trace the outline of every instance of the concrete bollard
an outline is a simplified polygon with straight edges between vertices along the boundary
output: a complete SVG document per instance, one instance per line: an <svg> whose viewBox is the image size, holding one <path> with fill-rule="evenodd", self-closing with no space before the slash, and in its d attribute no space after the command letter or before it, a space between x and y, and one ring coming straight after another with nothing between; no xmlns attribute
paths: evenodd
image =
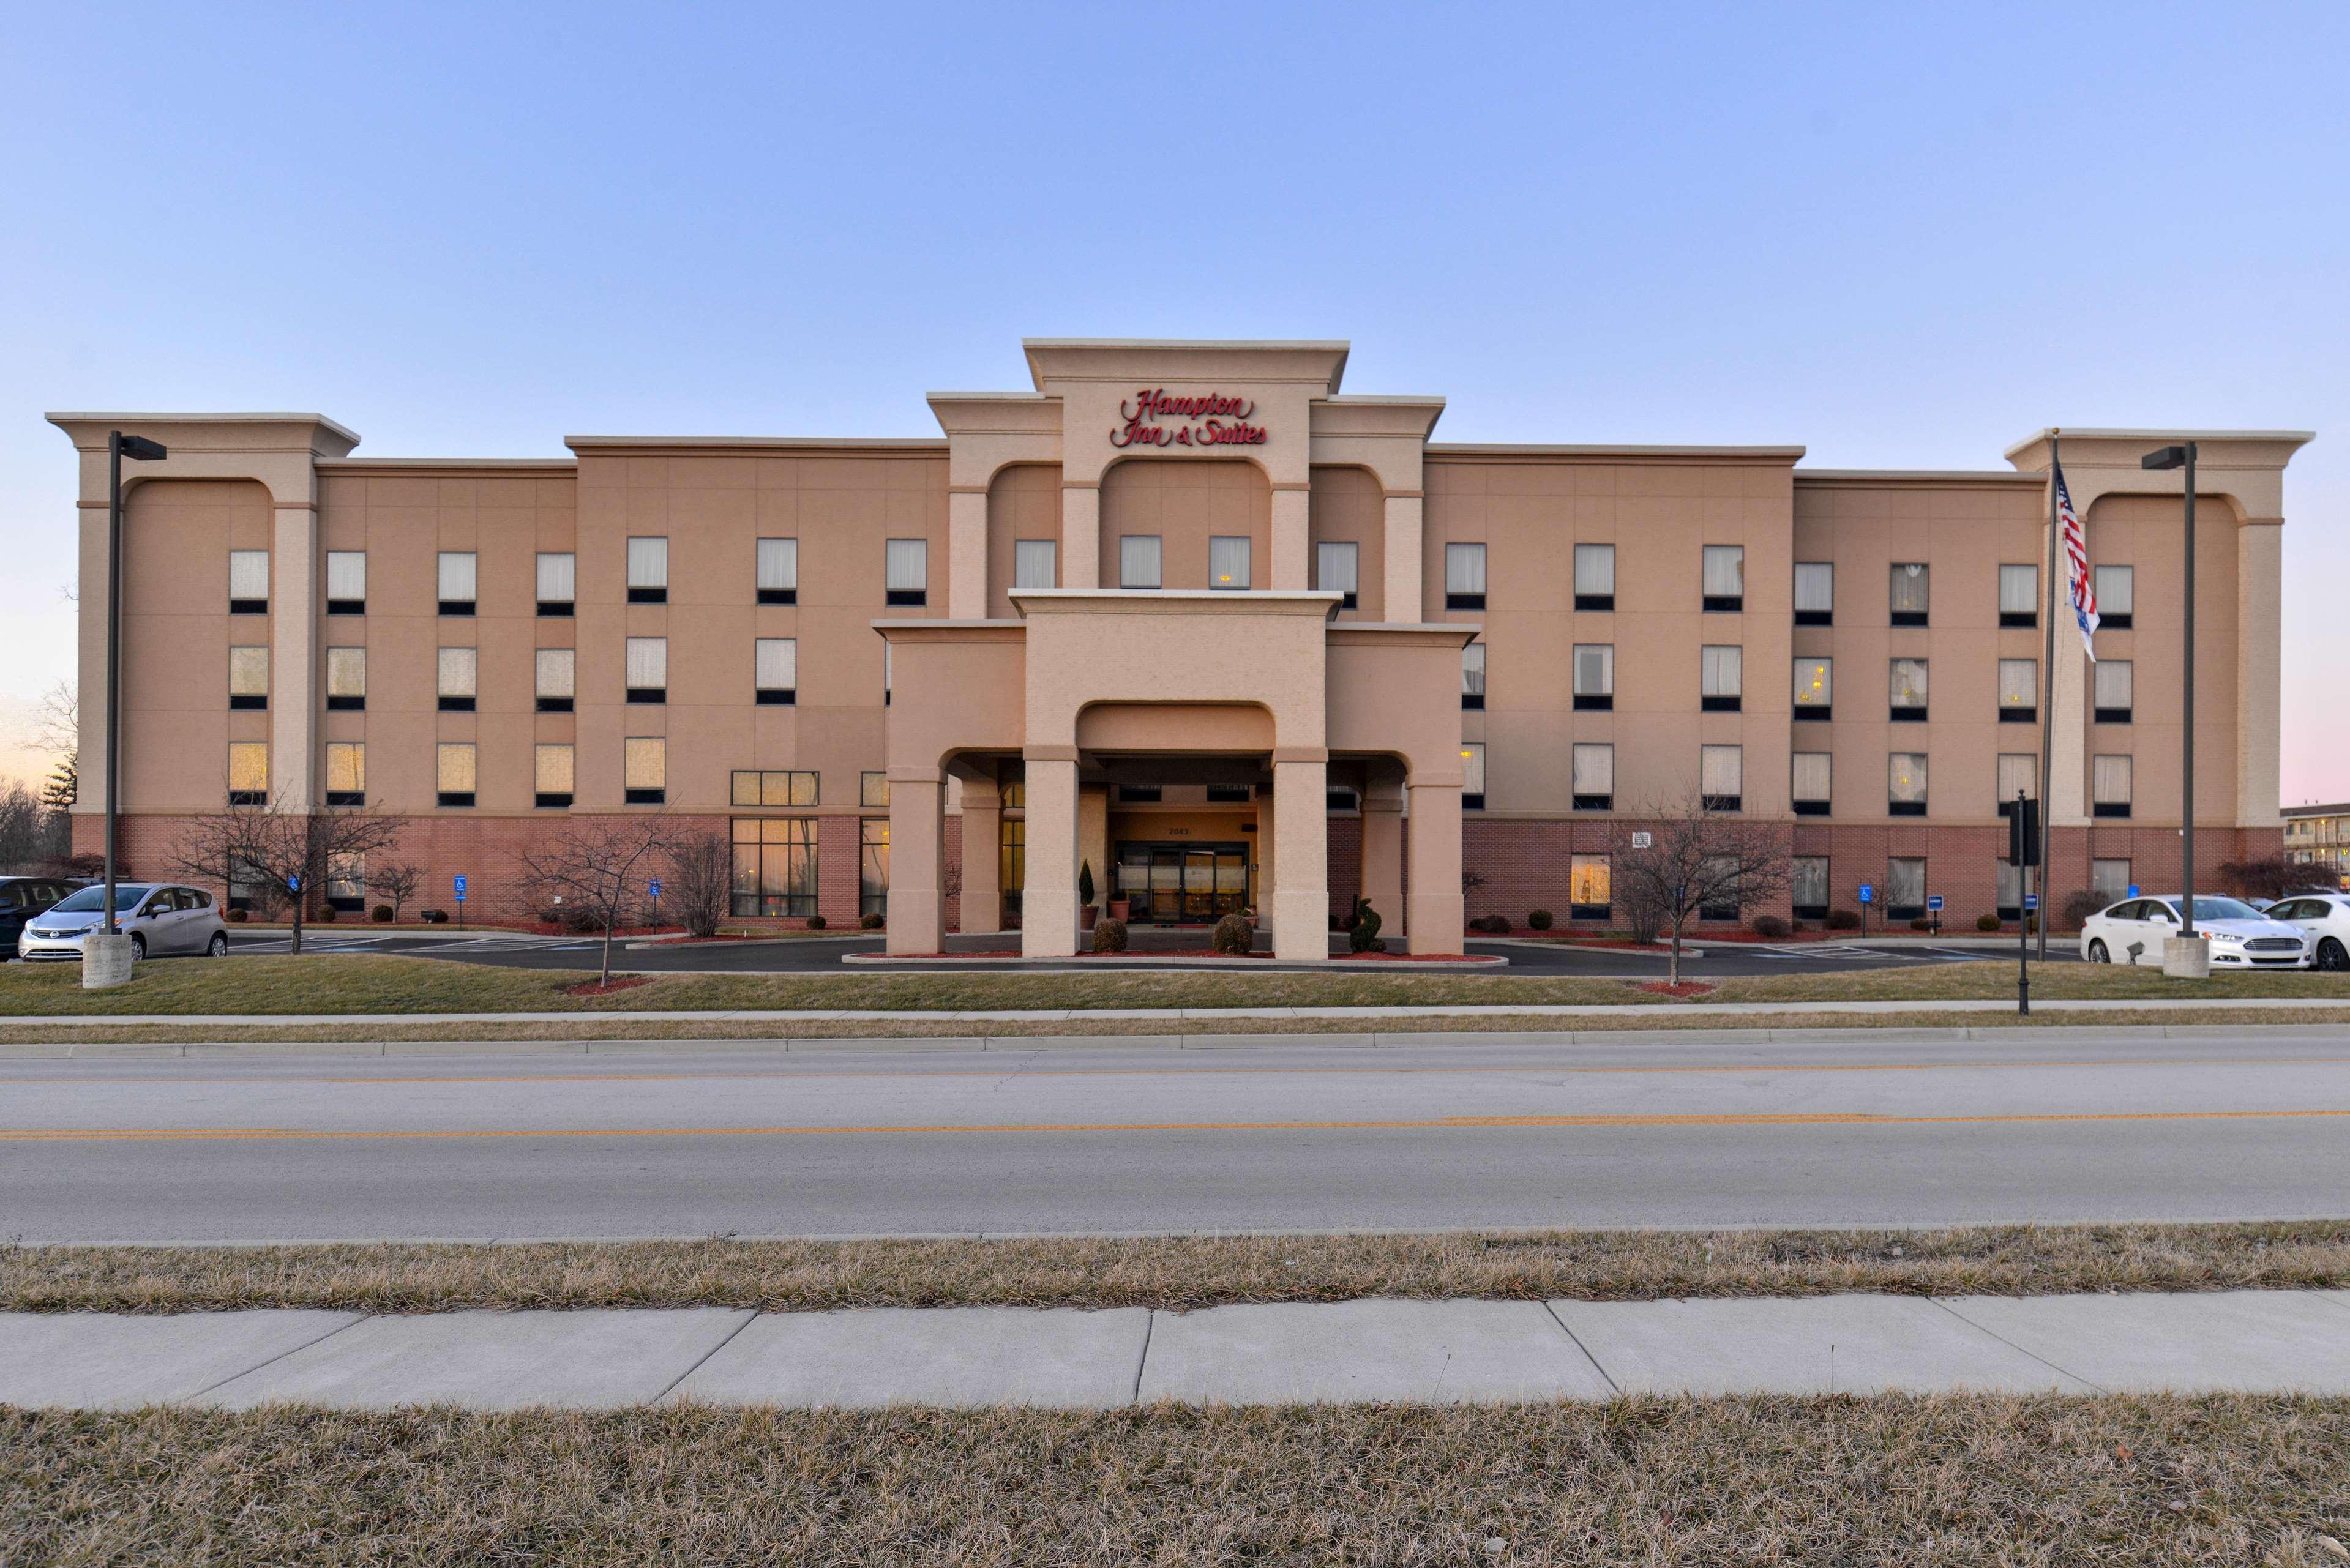
<svg viewBox="0 0 2350 1568"><path fill-rule="evenodd" d="M110 935L93 930L86 937L83 950L82 985L86 989L109 988L128 983L133 976L133 940L129 934L120 932Z"/></svg>
<svg viewBox="0 0 2350 1568"><path fill-rule="evenodd" d="M2209 938L2199 937L2172 937L2166 940L2163 960L2163 972L2167 977L2199 980L2209 979L2210 972L2210 947Z"/></svg>

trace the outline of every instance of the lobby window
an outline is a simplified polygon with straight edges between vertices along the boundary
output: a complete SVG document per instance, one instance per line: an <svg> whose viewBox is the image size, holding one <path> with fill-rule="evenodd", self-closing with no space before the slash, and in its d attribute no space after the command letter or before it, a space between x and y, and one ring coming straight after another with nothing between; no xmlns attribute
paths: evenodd
<svg viewBox="0 0 2350 1568"><path fill-rule="evenodd" d="M1249 802L1254 798L1253 785L1249 784L1211 784L1206 786L1206 799L1211 804L1233 804ZM1331 809L1354 809L1354 791L1341 786L1326 789L1326 805ZM1347 798L1342 803L1337 798L1340 794Z"/></svg>
<svg viewBox="0 0 2350 1568"><path fill-rule="evenodd" d="M1119 784L1118 788L1118 799L1122 804L1158 804L1163 801L1163 786L1153 784Z"/></svg>
<svg viewBox="0 0 2350 1568"><path fill-rule="evenodd" d="M1216 535L1210 538L1210 588L1220 590L1247 590L1251 586L1251 537L1244 535Z"/></svg>
<svg viewBox="0 0 2350 1568"><path fill-rule="evenodd" d="M1796 721L1826 722L1832 718L1833 680L1833 659L1803 658L1794 660L1793 697L1794 717Z"/></svg>
<svg viewBox="0 0 2350 1568"><path fill-rule="evenodd" d="M1889 719L1897 722L1925 722L1929 714L1928 660L1917 659L1894 659L1889 661Z"/></svg>
<svg viewBox="0 0 2350 1568"><path fill-rule="evenodd" d="M1999 569L1999 625L2003 628L2033 628L2038 625L2038 566L2033 564L2002 564Z"/></svg>
<svg viewBox="0 0 2350 1568"><path fill-rule="evenodd" d="M1162 586L1161 565L1161 537L1155 535L1129 535L1119 537L1119 587L1129 590L1158 589Z"/></svg>
<svg viewBox="0 0 2350 1568"><path fill-rule="evenodd" d="M2133 758L2127 754L2098 754L2092 758L2092 815L2100 818L2126 818L2131 816L2133 792Z"/></svg>
<svg viewBox="0 0 2350 1568"><path fill-rule="evenodd" d="M889 878L889 822L885 819L859 819L860 857L859 916L886 916Z"/></svg>
<svg viewBox="0 0 2350 1568"><path fill-rule="evenodd" d="M228 608L231 614L266 614L268 607L269 587L269 553L265 550L231 550L229 556Z"/></svg>
<svg viewBox="0 0 2350 1568"><path fill-rule="evenodd" d="M328 711L363 711L366 705L367 678L367 651L364 647L340 646L327 648L325 660L326 704Z"/></svg>
<svg viewBox="0 0 2350 1568"><path fill-rule="evenodd" d="M626 576L626 598L629 603L664 604L668 601L669 576L669 539L665 536L630 536L627 542Z"/></svg>
<svg viewBox="0 0 2350 1568"><path fill-rule="evenodd" d="M367 591L367 558L364 551L328 551L326 556L327 612L331 615L361 615L365 613Z"/></svg>
<svg viewBox="0 0 2350 1568"><path fill-rule="evenodd" d="M1050 589L1057 587L1057 542L1052 539L1022 539L1014 541L1014 590Z"/></svg>
<svg viewBox="0 0 2350 1568"><path fill-rule="evenodd" d="M1701 576L1701 609L1710 612L1735 612L1742 610L1743 546L1707 545L1702 547Z"/></svg>
<svg viewBox="0 0 2350 1568"><path fill-rule="evenodd" d="M2092 890L2109 903L2129 896L2133 877L2131 859L2122 858L2094 858L2091 863L2090 881Z"/></svg>
<svg viewBox="0 0 2350 1568"><path fill-rule="evenodd" d="M1737 812L1742 809L1742 747L1735 745L1704 745L1700 748L1700 787L1701 808L1712 812Z"/></svg>
<svg viewBox="0 0 2350 1568"><path fill-rule="evenodd" d="M1888 621L1891 626L1917 628L1929 626L1930 605L1930 567L1925 563L1895 563L1889 568L1888 598Z"/></svg>
<svg viewBox="0 0 2350 1568"><path fill-rule="evenodd" d="M2000 919L2012 921L2021 919L2023 913L2022 868L2005 858L1995 859L1995 910Z"/></svg>
<svg viewBox="0 0 2350 1568"><path fill-rule="evenodd" d="M632 637L625 639L624 659L625 695L627 702L639 704L665 704L667 680L667 639L662 637Z"/></svg>
<svg viewBox="0 0 2350 1568"><path fill-rule="evenodd" d="M1829 911L1831 880L1829 857L1823 856L1799 856L1793 857L1791 885L1793 913L1796 919L1825 920Z"/></svg>
<svg viewBox="0 0 2350 1568"><path fill-rule="evenodd" d="M1463 743L1461 750L1463 781L1461 804L1464 810L1482 810L1485 804L1485 745L1481 742Z"/></svg>
<svg viewBox="0 0 2350 1568"><path fill-rule="evenodd" d="M1461 707L1465 710L1482 710L1485 707L1486 645L1479 641L1466 644L1461 650Z"/></svg>
<svg viewBox="0 0 2350 1568"><path fill-rule="evenodd" d="M927 605L927 541L923 539L889 539L886 545L886 602L891 606L915 607Z"/></svg>
<svg viewBox="0 0 2350 1568"><path fill-rule="evenodd" d="M575 750L569 743L543 743L535 747L535 806L541 808L562 808L571 806L575 797Z"/></svg>
<svg viewBox="0 0 2350 1568"><path fill-rule="evenodd" d="M1486 605L1487 581L1487 546L1482 543L1450 543L1445 547L1446 609L1483 609Z"/></svg>
<svg viewBox="0 0 2350 1568"><path fill-rule="evenodd" d="M2126 565L2100 565L2093 568L2092 581L2100 618L2101 629L2109 630L2131 629L2134 625L2134 568Z"/></svg>
<svg viewBox="0 0 2350 1568"><path fill-rule="evenodd" d="M535 655L535 691L536 711L543 712L568 712L574 711L576 697L576 650L568 648L536 649Z"/></svg>
<svg viewBox="0 0 2350 1568"><path fill-rule="evenodd" d="M1610 544L1584 544L1575 546L1574 608L1587 611L1612 611L1615 607L1616 584L1616 546Z"/></svg>
<svg viewBox="0 0 2350 1568"><path fill-rule="evenodd" d="M1997 665L1999 717L2001 722L2029 723L2036 721L2038 712L2038 666L2036 659L2001 659Z"/></svg>
<svg viewBox="0 0 2350 1568"><path fill-rule="evenodd" d="M1705 900L1699 905L1698 919L1708 921L1737 921L1741 914L1737 882L1728 879L1735 873L1736 862L1720 857L1708 857L1700 862L1700 877L1702 882L1711 884Z"/></svg>
<svg viewBox="0 0 2350 1568"><path fill-rule="evenodd" d="M2038 759L2037 753L2002 753L1997 757L1995 781L1995 813L2003 817L2012 817L2018 794L2028 799L2038 799Z"/></svg>
<svg viewBox="0 0 2350 1568"><path fill-rule="evenodd" d="M365 805L365 786L364 743L331 742L325 746L326 803L328 806L354 807Z"/></svg>
<svg viewBox="0 0 2350 1568"><path fill-rule="evenodd" d="M660 737L630 737L624 740L624 803L635 805L661 805L666 801L666 741Z"/></svg>
<svg viewBox="0 0 2350 1568"><path fill-rule="evenodd" d="M1791 757L1791 796L1794 813L1798 815L1826 815L1831 814L1833 754L1825 752L1795 752Z"/></svg>
<svg viewBox="0 0 2350 1568"><path fill-rule="evenodd" d="M1358 607L1359 545L1353 542L1321 542L1315 546L1315 587L1318 591L1340 593L1342 610Z"/></svg>
<svg viewBox="0 0 2350 1568"><path fill-rule="evenodd" d="M1575 810L1607 811L1613 806L1615 749L1612 744L1579 742L1572 746L1570 774L1572 804Z"/></svg>
<svg viewBox="0 0 2350 1568"><path fill-rule="evenodd" d="M1833 625L1834 588L1834 565L1823 562L1797 562L1794 566L1794 618L1795 625L1801 627L1825 627Z"/></svg>
<svg viewBox="0 0 2350 1568"><path fill-rule="evenodd" d="M267 743L255 742L234 742L228 746L228 804L232 806L265 806L267 803L269 784Z"/></svg>
<svg viewBox="0 0 2350 1568"><path fill-rule="evenodd" d="M469 807L475 805L477 785L477 748L473 742L441 742L436 748L436 805L444 807Z"/></svg>
<svg viewBox="0 0 2350 1568"><path fill-rule="evenodd" d="M438 556L437 610L441 616L469 617L475 615L477 597L477 555L473 552L441 552Z"/></svg>
<svg viewBox="0 0 2350 1568"><path fill-rule="evenodd" d="M1922 816L1927 815L1928 794L1928 757L1924 753L1892 753L1888 758L1888 816Z"/></svg>
<svg viewBox="0 0 2350 1568"><path fill-rule="evenodd" d="M754 643L754 673L755 702L764 705L794 705L796 701L796 639L757 639Z"/></svg>
<svg viewBox="0 0 2350 1568"><path fill-rule="evenodd" d="M344 852L328 856L324 885L325 902L340 914L364 909L366 891L366 867L364 855Z"/></svg>
<svg viewBox="0 0 2350 1568"><path fill-rule="evenodd" d="M233 646L228 650L228 705L231 710L265 710L268 705L269 678L269 649L265 646Z"/></svg>
<svg viewBox="0 0 2350 1568"><path fill-rule="evenodd" d="M819 777L817 771L737 770L731 774L730 804L743 807L814 806L820 804Z"/></svg>
<svg viewBox="0 0 2350 1568"><path fill-rule="evenodd" d="M1927 860L1922 857L1890 857L1887 864L1885 914L1888 919L1914 919L1925 914L1927 892Z"/></svg>
<svg viewBox="0 0 2350 1568"><path fill-rule="evenodd" d="M2134 663L2130 659L2099 659L2093 668L2093 721L2099 723L2129 723L2133 721L2134 690Z"/></svg>
<svg viewBox="0 0 2350 1568"><path fill-rule="evenodd" d="M576 555L572 553L542 553L536 556L536 612L538 617L567 618L575 615L577 588Z"/></svg>
<svg viewBox="0 0 2350 1568"><path fill-rule="evenodd" d="M1577 854L1570 856L1570 919L1605 921L1612 914L1612 860L1605 854Z"/></svg>
<svg viewBox="0 0 2350 1568"><path fill-rule="evenodd" d="M999 824L999 891L1004 916L1015 918L1019 915L1024 888L1025 819L1004 817Z"/></svg>
<svg viewBox="0 0 2350 1568"><path fill-rule="evenodd" d="M1707 711L1739 711L1742 704L1742 648L1735 645L1710 645L1700 648L1700 709Z"/></svg>
<svg viewBox="0 0 2350 1568"><path fill-rule="evenodd" d="M756 602L762 605L790 606L796 605L798 545L796 537L763 537L756 540L754 562Z"/></svg>
<svg viewBox="0 0 2350 1568"><path fill-rule="evenodd" d="M804 919L817 914L818 822L812 817L735 819L731 825L734 861L731 912L737 917Z"/></svg>
<svg viewBox="0 0 2350 1568"><path fill-rule="evenodd" d="M1611 711L1613 707L1615 649L1613 644L1586 644L1573 646L1571 672L1573 708L1579 711Z"/></svg>
<svg viewBox="0 0 2350 1568"><path fill-rule="evenodd" d="M442 711L474 711L477 703L478 678L477 649L470 647L444 647L438 649L436 683L437 707Z"/></svg>
<svg viewBox="0 0 2350 1568"><path fill-rule="evenodd" d="M890 706L892 701L894 661L894 645L885 641L883 648L883 666L882 670L883 702L885 707Z"/></svg>
<svg viewBox="0 0 2350 1568"><path fill-rule="evenodd" d="M860 806L865 809L887 810L890 804L889 784L886 771L865 771L860 773Z"/></svg>

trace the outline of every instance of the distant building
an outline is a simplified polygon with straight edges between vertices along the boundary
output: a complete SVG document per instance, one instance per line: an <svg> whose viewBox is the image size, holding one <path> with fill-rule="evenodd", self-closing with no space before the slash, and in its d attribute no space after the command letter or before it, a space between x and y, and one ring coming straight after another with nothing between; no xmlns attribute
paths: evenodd
<svg viewBox="0 0 2350 1568"><path fill-rule="evenodd" d="M2284 808L2284 857L2293 863L2323 867L2342 887L2350 888L2350 802L2327 805L2311 805Z"/></svg>

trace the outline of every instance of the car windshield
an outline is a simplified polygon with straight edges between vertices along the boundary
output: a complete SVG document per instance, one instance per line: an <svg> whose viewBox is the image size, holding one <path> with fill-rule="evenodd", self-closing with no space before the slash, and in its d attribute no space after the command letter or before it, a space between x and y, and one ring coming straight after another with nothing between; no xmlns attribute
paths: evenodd
<svg viewBox="0 0 2350 1568"><path fill-rule="evenodd" d="M78 890L54 907L54 913L100 912L104 908L104 891L102 886L92 886ZM149 886L120 884L116 887L115 911L120 913L130 911L151 889Z"/></svg>
<svg viewBox="0 0 2350 1568"><path fill-rule="evenodd" d="M2199 896L2195 900L2196 919L2200 920L2223 919L2261 919L2265 918L2261 912L2246 903L2229 898ZM2180 909L2180 900L2175 898L2164 900L2175 914Z"/></svg>

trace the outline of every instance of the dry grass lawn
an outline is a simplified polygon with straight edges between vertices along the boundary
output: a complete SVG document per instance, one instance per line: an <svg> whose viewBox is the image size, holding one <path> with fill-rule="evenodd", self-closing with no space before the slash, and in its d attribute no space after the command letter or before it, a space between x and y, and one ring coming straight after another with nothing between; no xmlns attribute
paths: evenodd
<svg viewBox="0 0 2350 1568"><path fill-rule="evenodd" d="M149 1411L124 1414L0 1413L0 1560L12 1563L393 1564L868 1564L1043 1568L1064 1564L2338 1564L2325 1540L2350 1537L2350 1401L2262 1397L2080 1399L1989 1397L1618 1401L1466 1410L1409 1407L1101 1413L642 1410L611 1415Z"/></svg>

